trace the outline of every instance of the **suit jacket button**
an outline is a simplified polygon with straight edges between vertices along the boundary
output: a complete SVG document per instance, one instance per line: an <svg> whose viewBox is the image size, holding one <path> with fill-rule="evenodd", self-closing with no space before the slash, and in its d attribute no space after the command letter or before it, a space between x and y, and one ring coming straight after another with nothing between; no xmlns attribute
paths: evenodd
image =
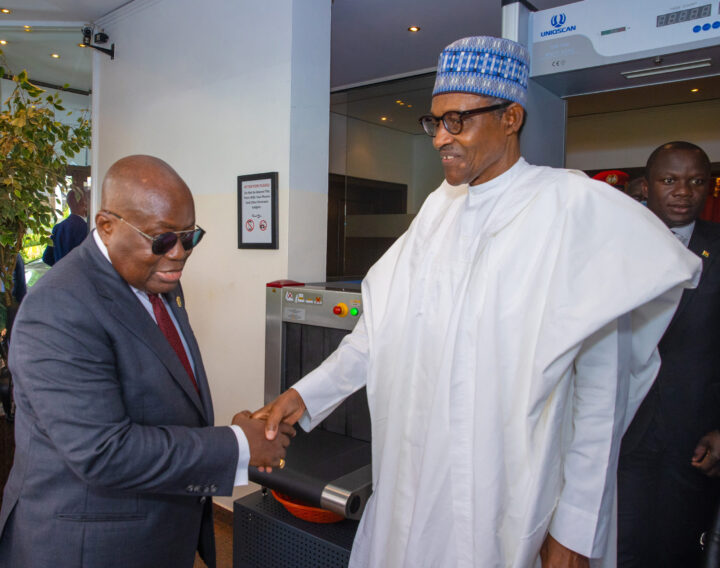
<svg viewBox="0 0 720 568"><path fill-rule="evenodd" d="M207 498L208 497L203 496L199 498L199 500L200 504L204 504L206 502Z"/></svg>

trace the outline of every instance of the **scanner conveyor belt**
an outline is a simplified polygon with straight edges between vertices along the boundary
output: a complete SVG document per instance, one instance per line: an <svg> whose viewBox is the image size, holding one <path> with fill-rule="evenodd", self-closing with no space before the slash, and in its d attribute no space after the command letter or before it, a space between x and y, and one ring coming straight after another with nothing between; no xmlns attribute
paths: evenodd
<svg viewBox="0 0 720 568"><path fill-rule="evenodd" d="M309 433L299 430L287 450L285 469L274 468L271 473L261 472L254 467L250 468L250 480L266 487L300 500L312 506L325 508L349 518L358 518L371 491L371 448L369 442L354 439L324 430L316 429Z"/></svg>

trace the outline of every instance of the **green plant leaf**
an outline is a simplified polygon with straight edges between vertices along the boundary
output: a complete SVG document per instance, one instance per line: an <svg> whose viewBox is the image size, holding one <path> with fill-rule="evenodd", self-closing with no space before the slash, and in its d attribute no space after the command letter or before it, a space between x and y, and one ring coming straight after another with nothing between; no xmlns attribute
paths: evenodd
<svg viewBox="0 0 720 568"><path fill-rule="evenodd" d="M13 76L15 87L0 110L0 277L7 291L12 274L11 266L24 244L47 244L51 227L57 218L53 197L56 187L67 188L66 175L68 158L90 144L91 130L86 115L79 117L74 126L64 124L55 119L55 111L65 111L59 94L49 94L29 81L25 70ZM0 302L7 304L10 295L3 293Z"/></svg>

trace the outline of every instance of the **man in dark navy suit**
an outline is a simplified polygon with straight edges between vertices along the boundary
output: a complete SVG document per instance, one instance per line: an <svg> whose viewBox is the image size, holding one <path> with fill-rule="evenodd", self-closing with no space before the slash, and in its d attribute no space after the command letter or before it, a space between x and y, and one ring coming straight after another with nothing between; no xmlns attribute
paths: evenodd
<svg viewBox="0 0 720 568"><path fill-rule="evenodd" d="M685 291L672 321L659 345L662 362L658 377L624 436L618 472L619 567L696 567L701 559L700 534L710 526L717 507L720 470L720 261L720 224L698 220L711 186L710 163L704 150L688 142L671 142L658 147L648 159L643 190L648 206L690 250L703 260L702 277L697 288Z"/></svg>
<svg viewBox="0 0 720 568"><path fill-rule="evenodd" d="M263 423L238 412L231 426L215 426L210 388L197 341L190 325L180 281L185 264L205 231L196 225L194 203L189 187L167 163L150 156L128 156L115 163L104 178L101 208L95 218L96 230L31 289L17 314L10 351L10 368L14 378L16 406L14 462L0 508L0 567L111 568L192 568L197 550L210 568L215 566L212 502L214 496L231 494L234 486L247 483L247 465L281 467L293 429L286 425L278 443L271 445L265 438Z"/></svg>
<svg viewBox="0 0 720 568"><path fill-rule="evenodd" d="M51 266L65 256L85 239L88 233L88 224L86 220L88 205L88 192L71 189L67 196L67 202L71 214L53 227L51 237L54 244L47 247L43 255L43 262Z"/></svg>

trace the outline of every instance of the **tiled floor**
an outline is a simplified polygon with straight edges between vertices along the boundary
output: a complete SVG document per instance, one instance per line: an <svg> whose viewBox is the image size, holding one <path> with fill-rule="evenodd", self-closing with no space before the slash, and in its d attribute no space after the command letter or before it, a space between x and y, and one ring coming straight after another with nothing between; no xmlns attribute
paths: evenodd
<svg viewBox="0 0 720 568"><path fill-rule="evenodd" d="M224 514L217 514L217 508L216 506L215 523L216 550L217 568L232 568L232 539L233 541L231 513L229 511ZM197 556L193 568L206 568L205 563Z"/></svg>

